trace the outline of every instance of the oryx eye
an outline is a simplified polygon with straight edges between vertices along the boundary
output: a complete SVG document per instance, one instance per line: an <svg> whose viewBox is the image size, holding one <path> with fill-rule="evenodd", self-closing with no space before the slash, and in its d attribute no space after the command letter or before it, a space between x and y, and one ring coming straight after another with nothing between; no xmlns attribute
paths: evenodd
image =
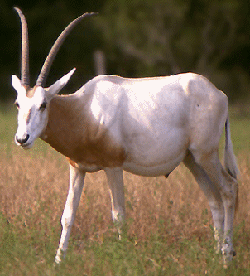
<svg viewBox="0 0 250 276"><path fill-rule="evenodd" d="M43 102L40 107L40 111L41 109L42 111L46 109L46 104L47 106L46 102Z"/></svg>
<svg viewBox="0 0 250 276"><path fill-rule="evenodd" d="M15 103L14 103L18 110L20 107L20 106L18 102L16 100Z"/></svg>

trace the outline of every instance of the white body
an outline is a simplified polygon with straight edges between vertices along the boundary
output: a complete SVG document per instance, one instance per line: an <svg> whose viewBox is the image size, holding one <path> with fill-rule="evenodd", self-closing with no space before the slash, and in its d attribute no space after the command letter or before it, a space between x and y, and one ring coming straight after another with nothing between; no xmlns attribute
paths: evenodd
<svg viewBox="0 0 250 276"><path fill-rule="evenodd" d="M35 139L40 137L57 150L69 158L70 164L70 188L61 222L63 228L59 247L56 257L57 264L61 261L61 251L65 251L67 247L71 228L79 201L83 186L85 173L101 170L106 172L108 179L112 204L113 220L122 221L125 216L123 185L123 170L145 176L154 176L167 175L172 171L182 162L190 169L208 199L213 217L218 251L222 250L226 265L232 259L233 253L232 235L233 231L233 219L237 196L237 165L234 157L230 135L228 120L228 103L227 96L202 76L190 73L164 77L137 79L127 79L116 76L99 76L90 81L74 94L63 96L55 95L68 81L73 72L72 71L46 90L38 86L30 95L19 92L22 86L17 77L13 77L13 85L18 93L17 100L19 108L16 142L24 147L31 147ZM225 168L223 168L219 160L219 141L225 125L226 132L225 159ZM46 101L46 108L41 108Z"/></svg>
<svg viewBox="0 0 250 276"><path fill-rule="evenodd" d="M92 152L90 157L95 159L93 165L82 153L82 161L74 160L74 156L67 156L89 171L101 169L112 166L119 166L126 170L136 174L147 176L157 176L169 174L184 158L188 149L195 150L201 147L210 151L211 147L217 148L227 117L227 96L218 90L208 81L204 77L189 73L173 76L155 78L135 79L126 79L116 76L99 76L90 81L73 95L55 97L51 105L61 105L68 101L70 105L66 116L62 121L66 120L72 110L78 109L77 116L82 119L88 117L88 121L95 129L91 132L89 142L104 144L102 149L108 161L98 159L99 152ZM115 151L124 151L124 156L116 158L111 151L112 160L108 160L109 146L115 147ZM81 135L84 141L86 132L86 126L80 122L75 126L70 126L78 128L81 123ZM109 138L105 141L107 133ZM73 140L68 146L72 146Z"/></svg>

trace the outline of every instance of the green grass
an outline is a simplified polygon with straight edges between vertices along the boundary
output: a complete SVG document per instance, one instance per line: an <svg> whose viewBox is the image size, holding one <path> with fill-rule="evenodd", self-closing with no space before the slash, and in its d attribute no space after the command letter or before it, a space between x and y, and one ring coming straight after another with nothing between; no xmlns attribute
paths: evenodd
<svg viewBox="0 0 250 276"><path fill-rule="evenodd" d="M102 241L86 241L82 246L77 240L71 239L70 246L65 261L59 266L55 267L53 262L54 258L55 246L58 235L55 231L50 231L49 235L45 236L43 232L30 229L22 236L17 235L20 229L15 229L15 226L6 225L6 220L1 217L1 236L2 234L0 265L1 270L0 275L109 275L197 275L249 275L249 268L243 268L240 262L246 262L243 249L239 249L237 259L234 261L229 270L224 270L219 260L214 254L213 245L209 240L198 241L181 238L176 242L171 245L167 245L165 240L158 235L150 237L147 241L138 243L126 237L123 241L117 240L115 234L103 237Z"/></svg>
<svg viewBox="0 0 250 276"><path fill-rule="evenodd" d="M163 178L140 178L125 173L127 216L127 225L121 242L117 238L117 232L111 221L110 204L106 181L102 173L89 174L86 180L86 186L73 227L68 250L65 261L59 266L54 266L54 259L61 231L60 220L68 188L68 169L66 160L39 140L31 151L25 151L15 146L13 140L16 128L16 112L11 108L0 111L0 148L1 152L0 163L0 275L131 275L250 275L250 219L248 215L250 206L249 170L250 166L249 156L250 118L232 112L230 119L233 143L242 174L239 197L240 207L235 223L234 242L237 254L228 270L223 269L220 257L214 254L214 248L211 217L207 202L189 172L182 167L176 170L167 181Z"/></svg>
<svg viewBox="0 0 250 276"><path fill-rule="evenodd" d="M250 116L248 117L233 115L233 113L230 119L230 124L231 132L234 148L235 154L237 154L243 152L250 152L250 141L249 143L250 137Z"/></svg>

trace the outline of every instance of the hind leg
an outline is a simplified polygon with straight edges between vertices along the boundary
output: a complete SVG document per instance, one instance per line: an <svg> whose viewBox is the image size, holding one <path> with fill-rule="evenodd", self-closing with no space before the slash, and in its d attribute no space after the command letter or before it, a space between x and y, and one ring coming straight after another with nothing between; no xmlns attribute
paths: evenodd
<svg viewBox="0 0 250 276"><path fill-rule="evenodd" d="M193 155L189 152L185 158L184 161L185 166L191 171L200 187L203 191L208 200L213 219L214 223L214 236L216 243L215 249L217 254L221 251L222 245L223 236L224 228L224 214L223 201L218 188L213 184L208 175L205 171L199 164L195 162Z"/></svg>
<svg viewBox="0 0 250 276"><path fill-rule="evenodd" d="M113 221L118 227L119 239L121 239L122 228L123 222L125 218L125 204L124 195L123 174L123 169L118 167L116 168L105 168L105 171L107 176L112 208L112 215Z"/></svg>
<svg viewBox="0 0 250 276"><path fill-rule="evenodd" d="M235 252L233 248L233 221L237 203L238 191L238 185L237 180L232 177L226 172L222 166L221 167L221 172L223 176L224 185L225 189L222 192L223 203L225 212L224 225L224 231L223 242L222 251L224 258L224 263L227 265L232 259L235 254Z"/></svg>
<svg viewBox="0 0 250 276"><path fill-rule="evenodd" d="M218 151L214 151L207 153L202 152L197 152L192 151L195 159L195 162L199 164L204 170L213 184L214 189L219 191L223 204L224 214L224 224L222 246L222 251L225 265L227 265L232 259L234 253L233 246L233 225L234 213L236 204L237 192L237 181L226 172L222 166L219 160Z"/></svg>

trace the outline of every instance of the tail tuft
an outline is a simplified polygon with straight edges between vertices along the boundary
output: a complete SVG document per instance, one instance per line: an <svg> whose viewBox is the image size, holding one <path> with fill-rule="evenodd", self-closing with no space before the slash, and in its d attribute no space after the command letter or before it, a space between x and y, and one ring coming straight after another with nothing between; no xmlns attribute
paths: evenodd
<svg viewBox="0 0 250 276"><path fill-rule="evenodd" d="M239 171L237 163L236 158L233 152L233 145L231 139L230 128L228 119L227 118L225 125L225 143L224 160L224 164L225 168L229 174L231 176L236 179L239 177Z"/></svg>

